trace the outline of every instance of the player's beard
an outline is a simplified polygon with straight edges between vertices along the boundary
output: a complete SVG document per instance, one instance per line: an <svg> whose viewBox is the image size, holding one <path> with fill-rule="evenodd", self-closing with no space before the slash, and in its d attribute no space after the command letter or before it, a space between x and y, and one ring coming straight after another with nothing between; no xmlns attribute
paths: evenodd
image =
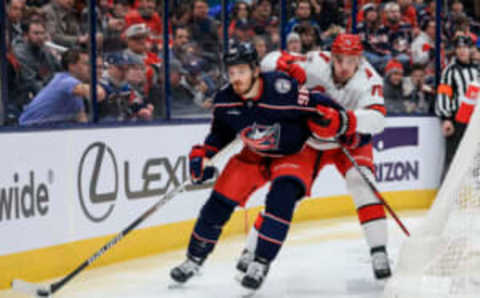
<svg viewBox="0 0 480 298"><path fill-rule="evenodd" d="M232 84L235 93L241 96L244 96L248 94L252 89L256 81L257 77L252 75L250 80L247 82L237 81Z"/></svg>

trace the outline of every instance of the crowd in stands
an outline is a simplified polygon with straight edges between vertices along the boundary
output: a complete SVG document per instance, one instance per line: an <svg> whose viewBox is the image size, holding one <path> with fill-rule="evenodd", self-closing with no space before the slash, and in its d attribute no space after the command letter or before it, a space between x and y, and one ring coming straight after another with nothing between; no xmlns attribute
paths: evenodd
<svg viewBox="0 0 480 298"><path fill-rule="evenodd" d="M226 82L221 60L223 35L220 0L192 0L188 1L168 0L172 11L167 28L163 28L163 0L97 0L97 42L99 57L97 62L98 90L98 121L146 121L165 118L167 113L164 87L164 29L169 31L168 49L170 56L170 109L172 117L192 117L209 115L215 92ZM84 61L90 41L88 26L88 11L85 0L7 0L7 52L8 99L6 103L7 125L28 125L54 122L63 123L92 121L92 104L89 99L90 80L74 69L83 63L88 74L88 61ZM364 45L364 56L384 78L384 93L388 114L433 114L436 96L434 83L435 67L435 0L401 0L379 1L358 0L357 28ZM287 51L303 53L313 50L328 50L338 32L352 31L351 1L315 0L288 1L289 20L286 26ZM280 0L232 0L229 9L229 41L252 41L261 57L280 48L279 14ZM470 37L473 61L480 64L480 26L466 10L462 1L452 0L441 17L441 64L444 68L453 58L454 49L451 41L459 34ZM58 99L67 98L68 104L52 103L54 97ZM65 117L55 114L63 112Z"/></svg>

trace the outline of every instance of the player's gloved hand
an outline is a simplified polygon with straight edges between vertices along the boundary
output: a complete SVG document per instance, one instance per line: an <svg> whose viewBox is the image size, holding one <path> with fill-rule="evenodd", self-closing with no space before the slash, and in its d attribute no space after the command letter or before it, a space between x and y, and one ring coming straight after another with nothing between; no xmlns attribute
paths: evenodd
<svg viewBox="0 0 480 298"><path fill-rule="evenodd" d="M369 134L363 134L356 133L349 135L345 135L339 136L338 141L343 147L345 147L350 150L356 149L367 144L371 142L372 136Z"/></svg>
<svg viewBox="0 0 480 298"><path fill-rule="evenodd" d="M331 138L336 138L343 135L349 136L354 134L356 130L356 117L353 111L347 110L341 110L326 106L321 105L317 105L317 110L319 114L319 117L315 117L308 120L308 125L310 129L317 137L326 139Z"/></svg>
<svg viewBox="0 0 480 298"><path fill-rule="evenodd" d="M197 184L201 184L205 181L213 177L214 176L215 168L212 166L206 166L206 160L215 154L215 152L208 150L205 146L199 145L194 145L189 155L189 160L190 174L192 183Z"/></svg>
<svg viewBox="0 0 480 298"><path fill-rule="evenodd" d="M294 63L294 62L299 61L299 57L296 57L286 52L282 52L282 56L278 59L276 66L276 70L281 71L286 73L297 80L297 82L301 85L305 84L306 80L306 73L304 69L299 65Z"/></svg>

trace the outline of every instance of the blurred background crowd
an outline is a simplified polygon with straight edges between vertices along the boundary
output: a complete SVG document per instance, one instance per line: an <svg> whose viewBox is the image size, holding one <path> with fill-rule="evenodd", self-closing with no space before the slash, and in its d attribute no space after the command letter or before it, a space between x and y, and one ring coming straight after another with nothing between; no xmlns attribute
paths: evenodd
<svg viewBox="0 0 480 298"><path fill-rule="evenodd" d="M214 94L226 81L221 61L224 40L221 3L217 0L169 0L170 13L167 29L162 19L164 0L97 0L96 40L98 50L97 66L97 103L94 108L90 99L90 66L87 49L90 43L88 9L85 0L8 0L6 4L7 76L7 98L3 98L5 124L10 126L93 121L93 110L98 116L97 122L136 121L150 121L167 117L176 118L209 117ZM364 56L384 78L384 93L388 114L433 114L436 96L435 75L435 0L358 1L356 29L364 44ZM288 1L288 21L285 31L287 52L304 53L313 50L328 50L338 32L352 31L352 1L312 0ZM280 0L231 0L228 7L229 22L228 31L229 41L252 41L262 59L269 52L280 49ZM441 14L441 39L440 60L443 68L455 57L457 47L467 47L473 64L480 65L480 23L480 4L473 1L446 1ZM164 85L164 50L169 50L170 106L166 105ZM164 30L168 30L169 42L163 40ZM457 41L459 35L466 37Z"/></svg>

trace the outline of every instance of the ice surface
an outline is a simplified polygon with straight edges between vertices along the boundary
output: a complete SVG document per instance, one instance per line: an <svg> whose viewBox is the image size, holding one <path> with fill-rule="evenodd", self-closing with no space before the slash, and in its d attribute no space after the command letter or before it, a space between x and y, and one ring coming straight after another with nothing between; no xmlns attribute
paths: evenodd
<svg viewBox="0 0 480 298"><path fill-rule="evenodd" d="M290 298L380 298L383 288L374 280L366 243L356 217L340 219L298 223L293 225L288 240L272 267L263 287L255 294L255 298L275 297ZM172 289L168 286L172 284L169 277L169 269L183 261L185 252L182 250L133 260L83 272L58 292L54 297L75 298L114 298L125 297L148 298L185 298L242 297L243 290L234 279L236 259L242 250L245 237L241 236L220 241L215 251L204 265L200 276L195 277L183 287ZM405 237L393 221L389 220L389 247L390 258L394 260L401 242ZM410 230L414 227L423 213L408 213L401 216ZM9 291L0 291L0 297L20 298L24 296Z"/></svg>

